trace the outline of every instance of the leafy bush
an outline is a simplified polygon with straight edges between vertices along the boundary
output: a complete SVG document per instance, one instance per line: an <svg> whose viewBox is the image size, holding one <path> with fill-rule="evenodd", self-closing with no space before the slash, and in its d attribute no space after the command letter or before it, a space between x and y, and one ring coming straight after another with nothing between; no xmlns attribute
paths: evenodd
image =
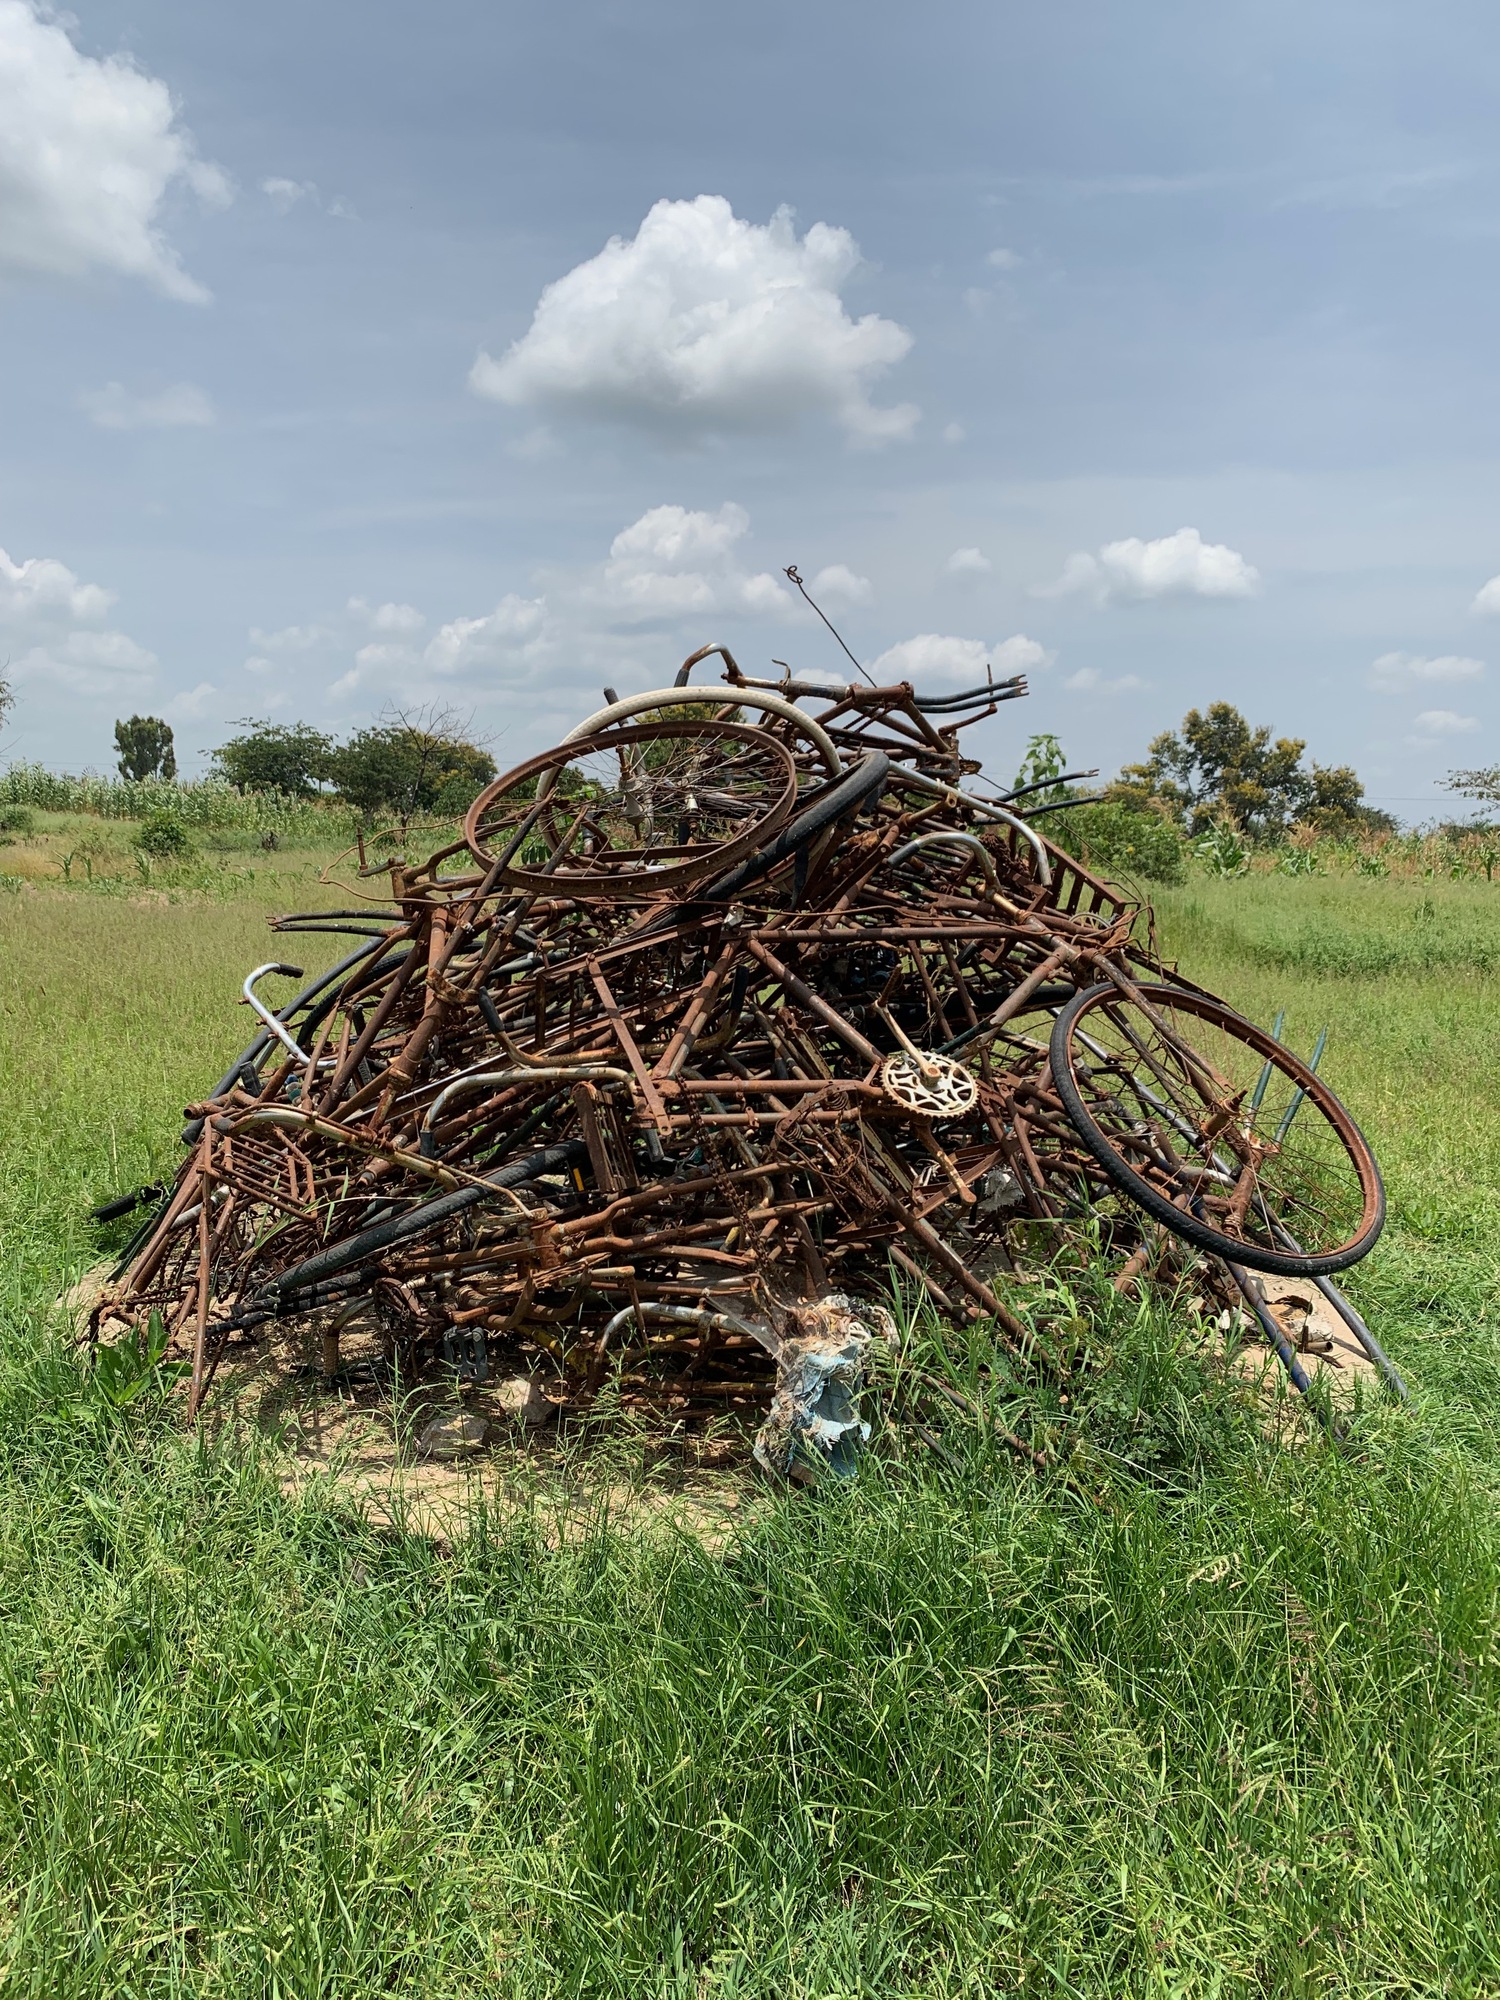
<svg viewBox="0 0 1500 2000"><path fill-rule="evenodd" d="M1295 843L1289 843L1281 852L1276 863L1278 872L1294 877L1314 875L1322 872L1316 852L1312 847Z"/></svg>
<svg viewBox="0 0 1500 2000"><path fill-rule="evenodd" d="M462 813L478 792L496 773L495 761L481 749L441 726L430 728L400 721L360 731L332 755L331 774L342 797L370 820L385 815L397 816L403 824L419 813Z"/></svg>
<svg viewBox="0 0 1500 2000"><path fill-rule="evenodd" d="M329 776L335 751L332 739L307 724L275 724L265 721L248 720L240 725L247 733L230 740L212 753L217 773L224 780L242 791L283 793L289 797L309 798Z"/></svg>
<svg viewBox="0 0 1500 2000"><path fill-rule="evenodd" d="M1179 884L1186 879L1185 843L1177 826L1155 812L1139 810L1116 801L1103 801L1050 815L1046 828L1049 838L1096 872L1106 875L1127 875L1165 884Z"/></svg>
<svg viewBox="0 0 1500 2000"><path fill-rule="evenodd" d="M169 811L159 810L147 814L135 836L135 845L145 854L154 859L164 860L185 859L191 857L195 850L190 834L180 819Z"/></svg>
<svg viewBox="0 0 1500 2000"><path fill-rule="evenodd" d="M29 807L16 805L0 806L0 832L19 834L32 834L35 830L35 816Z"/></svg>
<svg viewBox="0 0 1500 2000"><path fill-rule="evenodd" d="M1225 817L1212 826L1193 843L1191 852L1208 874L1221 877L1233 877L1248 873L1250 865L1250 851L1231 820Z"/></svg>

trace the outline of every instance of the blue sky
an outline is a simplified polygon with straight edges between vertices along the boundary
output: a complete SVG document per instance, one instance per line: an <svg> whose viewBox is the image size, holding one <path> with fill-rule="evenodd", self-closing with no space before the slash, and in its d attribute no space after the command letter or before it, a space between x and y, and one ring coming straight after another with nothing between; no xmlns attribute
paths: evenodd
<svg viewBox="0 0 1500 2000"><path fill-rule="evenodd" d="M108 768L113 718L138 709L170 717L187 767L247 714L353 728L392 704L441 703L472 719L503 763L554 739L614 687L658 686L691 646L721 638L753 672L775 657L833 674L839 656L780 575L798 563L863 660L947 689L1020 665L1034 694L982 728L978 748L1006 776L1028 730L1053 729L1076 761L1114 769L1192 705L1221 697L1364 775L1371 795L1412 820L1449 807L1442 774L1500 757L1500 506L1496 354L1499 21L1477 5L1001 5L491 6L87 4L74 16L0 0L0 649L18 694L0 756Z"/></svg>

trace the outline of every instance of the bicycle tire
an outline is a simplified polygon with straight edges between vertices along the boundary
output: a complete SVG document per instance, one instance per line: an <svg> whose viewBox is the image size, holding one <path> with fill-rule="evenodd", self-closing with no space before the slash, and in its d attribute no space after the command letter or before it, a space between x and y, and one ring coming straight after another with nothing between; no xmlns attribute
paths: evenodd
<svg viewBox="0 0 1500 2000"><path fill-rule="evenodd" d="M1140 986L1135 989L1150 1009L1168 1009L1213 1025L1229 1042L1241 1045L1291 1087L1294 1119L1305 1106L1335 1136L1359 1192L1359 1216L1345 1240L1322 1250L1293 1252L1276 1245L1276 1235L1288 1233L1278 1205L1269 1200L1264 1206L1266 1243L1218 1229L1162 1190L1163 1173L1151 1180L1127 1159L1088 1101L1079 1073L1090 1066L1081 1057L1079 1038L1091 1013L1101 1017L1106 1004L1118 1012L1135 1004L1112 983L1106 982L1080 990L1058 1014L1048 1043L1053 1080L1065 1112L1083 1144L1110 1180L1164 1227L1201 1250L1274 1275L1313 1278L1346 1269L1367 1255L1382 1231L1386 1200L1377 1162L1353 1117L1313 1071L1265 1032L1212 997L1165 985ZM1207 1159L1217 1161L1221 1138L1200 1132L1196 1135ZM1284 1158L1279 1141L1262 1155L1267 1159ZM1193 1169L1201 1183L1210 1177L1206 1169ZM1212 1068L1207 1059L1192 1051L1202 1068ZM1193 1198L1201 1212L1202 1195ZM1138 1141L1135 1150L1150 1151Z"/></svg>

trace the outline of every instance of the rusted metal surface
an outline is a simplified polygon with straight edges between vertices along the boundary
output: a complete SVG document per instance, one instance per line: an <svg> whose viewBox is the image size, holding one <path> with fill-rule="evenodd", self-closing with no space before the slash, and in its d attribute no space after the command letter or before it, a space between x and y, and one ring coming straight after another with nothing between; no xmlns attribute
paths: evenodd
<svg viewBox="0 0 1500 2000"><path fill-rule="evenodd" d="M1379 1230L1379 1177L1356 1127L1308 1066L1162 965L1142 938L1138 907L975 789L959 731L1026 690L1019 679L936 702L908 687L748 682L723 649L694 655L675 687L612 703L556 748L506 773L473 802L461 841L419 863L389 862L389 907L278 918L281 933L348 930L367 941L274 1018L246 980L266 1030L189 1120L191 1153L100 1315L137 1322L157 1310L192 1361L195 1412L234 1348L275 1322L369 1302L393 1354L416 1369L462 1334L545 1368L580 1405L610 1382L679 1407L718 1408L747 1388L765 1402L778 1349L835 1350L840 1439L853 1422L842 1402L873 1306L893 1280L923 1286L946 1313L991 1319L1003 1344L1035 1360L1038 1348L992 1283L1013 1266L1018 1232L1087 1226L1093 1251L1135 1281L1160 1243L1244 1267L1326 1275L1361 1256ZM805 1428L783 1370L770 1453ZM693 667L718 652L726 684L690 684Z"/></svg>

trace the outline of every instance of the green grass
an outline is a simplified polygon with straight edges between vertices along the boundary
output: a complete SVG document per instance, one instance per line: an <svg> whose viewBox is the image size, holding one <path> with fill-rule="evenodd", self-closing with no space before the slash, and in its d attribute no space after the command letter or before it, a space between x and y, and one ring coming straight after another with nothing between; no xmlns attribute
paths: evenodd
<svg viewBox="0 0 1500 2000"><path fill-rule="evenodd" d="M728 1547L606 1519L563 1539L543 1502L484 1520L454 1548L364 1525L326 1489L282 1495L274 1441L188 1438L160 1405L113 1413L88 1394L47 1303L96 1251L83 1207L173 1163L176 1119L248 1035L237 983L268 947L261 876L238 899L152 903L47 890L0 898L0 1308L0 1992L8 1995L778 1995L1476 1995L1500 1992L1500 1631L1497 1627L1500 1334L1492 1215L1500 1193L1495 1004L1478 956L1500 905L1470 883L1416 885L1447 956L1335 961L1319 939L1401 939L1413 884L1298 878L1194 881L1161 899L1162 933L1190 972L1263 1020L1283 1005L1297 1047L1331 1022L1327 1071L1375 1137L1392 1184L1392 1228L1350 1285L1415 1388L1410 1409L1367 1409L1352 1453L1273 1446L1254 1410L1206 1371L1166 1312L1102 1303L1089 1342L1101 1366L1071 1411L1037 1396L1031 1420L1075 1440L1104 1506L1026 1474L978 1432L950 1426L943 1459L889 1440L848 1494L762 1503Z"/></svg>

